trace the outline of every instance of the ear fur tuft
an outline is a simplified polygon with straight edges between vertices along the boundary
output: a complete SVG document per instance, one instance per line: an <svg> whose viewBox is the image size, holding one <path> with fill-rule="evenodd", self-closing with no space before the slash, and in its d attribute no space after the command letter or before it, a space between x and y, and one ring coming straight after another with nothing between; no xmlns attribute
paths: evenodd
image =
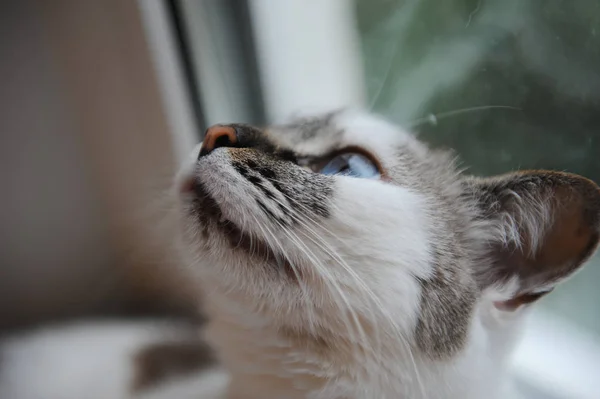
<svg viewBox="0 0 600 399"><path fill-rule="evenodd" d="M494 241L491 246L492 260L475 272L481 288L506 282L516 277L519 283L518 291L514 299L517 304L530 303L571 275L594 253L600 239L600 188L590 180L574 174L546 171L526 171L484 179L472 178L467 181L468 190L476 199L484 218L492 222Z"/></svg>

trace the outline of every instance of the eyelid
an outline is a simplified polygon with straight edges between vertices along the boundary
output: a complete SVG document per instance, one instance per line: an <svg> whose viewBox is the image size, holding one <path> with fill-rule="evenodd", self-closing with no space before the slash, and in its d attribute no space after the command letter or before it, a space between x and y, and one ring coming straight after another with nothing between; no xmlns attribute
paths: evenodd
<svg viewBox="0 0 600 399"><path fill-rule="evenodd" d="M359 146L348 146L333 151L324 156L318 157L312 160L310 164L312 171L317 172L327 165L331 160L338 156L348 153L352 153L359 154L363 156L373 163L376 168L381 176L381 179L388 180L388 176L387 172L383 167L381 163L378 158L374 156L371 152Z"/></svg>

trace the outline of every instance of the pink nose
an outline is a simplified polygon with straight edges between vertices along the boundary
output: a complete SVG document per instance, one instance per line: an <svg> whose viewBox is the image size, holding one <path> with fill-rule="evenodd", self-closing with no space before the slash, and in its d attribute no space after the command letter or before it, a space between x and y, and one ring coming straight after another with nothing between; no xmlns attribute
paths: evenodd
<svg viewBox="0 0 600 399"><path fill-rule="evenodd" d="M199 157L205 156L217 148L231 146L237 142L237 134L234 127L223 125L213 125L207 129L205 135Z"/></svg>

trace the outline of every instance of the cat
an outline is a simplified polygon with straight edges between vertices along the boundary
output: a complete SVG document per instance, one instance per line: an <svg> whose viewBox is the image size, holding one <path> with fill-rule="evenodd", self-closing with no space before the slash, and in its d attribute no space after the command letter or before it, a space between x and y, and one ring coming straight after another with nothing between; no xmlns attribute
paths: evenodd
<svg viewBox="0 0 600 399"><path fill-rule="evenodd" d="M579 269L597 248L600 231L600 190L594 182L577 175L547 171L522 171L490 178L478 178L461 173L451 152L432 150L414 136L373 115L350 109L297 118L288 123L262 129L242 124L217 125L208 129L203 143L177 177L181 247L186 255L188 269L202 288L209 321L205 336L230 375L226 398L326 398L363 399L380 398L445 399L511 398L508 370L510 354L530 306Z"/></svg>
<svg viewBox="0 0 600 399"><path fill-rule="evenodd" d="M207 130L204 142L194 149L176 177L172 192L172 238L189 278L196 283L208 321L203 334L218 360L213 367L204 365L196 373L139 389L139 358L129 349L119 360L126 363L138 360L136 368L130 365L118 396L150 399L183 398L262 399L266 398L365 399L449 399L514 398L509 376L510 356L531 305L579 269L597 248L600 231L600 189L588 179L568 173L544 171L523 171L490 178L470 177L457 168L453 152L431 149L411 134L371 114L353 110L338 111L297 117L287 123L263 128L240 124L215 125ZM135 353L149 343L142 340Z"/></svg>

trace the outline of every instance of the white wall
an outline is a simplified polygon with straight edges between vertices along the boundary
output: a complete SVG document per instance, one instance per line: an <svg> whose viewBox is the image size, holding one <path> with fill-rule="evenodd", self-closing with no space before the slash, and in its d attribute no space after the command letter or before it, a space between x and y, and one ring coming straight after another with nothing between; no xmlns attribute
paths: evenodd
<svg viewBox="0 0 600 399"><path fill-rule="evenodd" d="M0 261L0 326L87 312L97 309L132 308L137 300L141 309L152 303L166 303L185 289L169 290L164 283L175 271L162 275L166 249L151 238L150 230L157 224L149 209L163 189L168 187L175 165L169 126L164 115L155 75L136 3L111 0L99 2L25 0L0 3L0 78L2 82L0 99Z"/></svg>

